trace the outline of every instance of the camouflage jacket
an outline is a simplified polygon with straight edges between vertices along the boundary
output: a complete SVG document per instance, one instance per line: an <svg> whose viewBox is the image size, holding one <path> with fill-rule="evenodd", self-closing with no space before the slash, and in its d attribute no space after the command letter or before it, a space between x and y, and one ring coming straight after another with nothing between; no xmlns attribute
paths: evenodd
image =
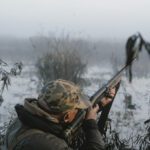
<svg viewBox="0 0 150 150"><path fill-rule="evenodd" d="M46 120L38 117L29 113L29 112L25 111L24 107L22 106L18 112L17 110L18 116L18 118L12 123L8 129L5 140L5 145L7 150L73 150L73 148L69 146L68 145L65 140L61 137L61 134L63 129L61 125ZM95 120L88 120L84 122L83 127L83 131L84 129L86 139L81 149L84 150L104 150L104 143L102 139L102 137L99 131Z"/></svg>

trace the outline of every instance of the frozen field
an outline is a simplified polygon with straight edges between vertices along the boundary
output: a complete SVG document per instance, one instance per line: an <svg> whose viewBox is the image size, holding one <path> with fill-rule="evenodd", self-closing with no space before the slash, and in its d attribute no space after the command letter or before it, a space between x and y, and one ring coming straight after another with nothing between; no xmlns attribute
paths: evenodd
<svg viewBox="0 0 150 150"><path fill-rule="evenodd" d="M117 130L117 131L123 133L121 134L122 138L126 138L132 134L143 132L144 126L144 121L150 118L150 78L146 77L148 78L134 78L132 84L129 84L126 78L123 78L122 85L119 90L114 102L114 103L111 109L110 117L112 120L112 128ZM3 96L5 101L3 103L0 108L0 126L3 126L4 123L9 121L11 115L14 114L14 105L17 103L23 103L24 99L28 97L37 97L37 79L35 75L35 69L33 65L26 65L23 69L21 76L11 78L11 85L8 89L4 91ZM89 78L92 83L92 84L84 89L85 93L90 96L103 84L112 77L113 73L113 72L112 68L108 66L104 67L99 67L95 66L88 69L87 74L85 74L85 78ZM132 96L132 103L134 107L134 109L129 109L125 107L125 102L124 102L126 93L127 95L131 94Z"/></svg>

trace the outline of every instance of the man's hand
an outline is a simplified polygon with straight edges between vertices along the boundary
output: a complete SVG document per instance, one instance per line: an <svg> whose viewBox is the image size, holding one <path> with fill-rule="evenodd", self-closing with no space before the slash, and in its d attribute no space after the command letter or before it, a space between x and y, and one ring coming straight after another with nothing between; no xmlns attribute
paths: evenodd
<svg viewBox="0 0 150 150"><path fill-rule="evenodd" d="M85 120L90 120L91 119L96 120L97 118L97 114L99 110L99 105L97 103L95 107L89 107L86 115Z"/></svg>
<svg viewBox="0 0 150 150"><path fill-rule="evenodd" d="M99 110L99 105L97 104L93 107L89 107L86 115L85 120L93 119L96 120L97 118L97 114ZM109 90L109 97L105 97L101 100L101 104L103 107L110 103L115 95L116 93L116 88L112 88L110 89Z"/></svg>
<svg viewBox="0 0 150 150"><path fill-rule="evenodd" d="M109 93L109 97L105 96L107 97L105 97L101 100L101 104L103 107L110 103L115 95L116 93L116 88L113 88L109 89L108 93L109 91L108 95Z"/></svg>

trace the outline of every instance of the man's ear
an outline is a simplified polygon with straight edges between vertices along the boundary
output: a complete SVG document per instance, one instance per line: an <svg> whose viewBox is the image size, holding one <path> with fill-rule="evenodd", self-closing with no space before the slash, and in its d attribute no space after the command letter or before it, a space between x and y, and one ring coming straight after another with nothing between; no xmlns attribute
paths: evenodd
<svg viewBox="0 0 150 150"><path fill-rule="evenodd" d="M74 119L78 111L77 109L73 109L75 110L71 110L65 113L63 117L63 121L66 123L71 123Z"/></svg>
<svg viewBox="0 0 150 150"><path fill-rule="evenodd" d="M65 115L63 117L63 121L66 123L68 123L70 119L70 113L69 112L65 113Z"/></svg>

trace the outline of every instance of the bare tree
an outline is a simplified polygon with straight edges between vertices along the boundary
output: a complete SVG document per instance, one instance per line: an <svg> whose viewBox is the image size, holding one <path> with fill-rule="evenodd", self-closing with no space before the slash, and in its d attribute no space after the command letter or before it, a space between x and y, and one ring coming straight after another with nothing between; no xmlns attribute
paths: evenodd
<svg viewBox="0 0 150 150"><path fill-rule="evenodd" d="M63 38L53 38L53 41L52 38L50 44L51 50L45 54L43 57L39 58L36 64L37 70L37 74L39 79L42 84L44 84L49 81L61 78L62 79L64 79L72 81L79 84L83 83L82 75L85 73L86 69L86 63L84 63L80 55L78 47L72 41L69 37L70 36L67 36Z"/></svg>

